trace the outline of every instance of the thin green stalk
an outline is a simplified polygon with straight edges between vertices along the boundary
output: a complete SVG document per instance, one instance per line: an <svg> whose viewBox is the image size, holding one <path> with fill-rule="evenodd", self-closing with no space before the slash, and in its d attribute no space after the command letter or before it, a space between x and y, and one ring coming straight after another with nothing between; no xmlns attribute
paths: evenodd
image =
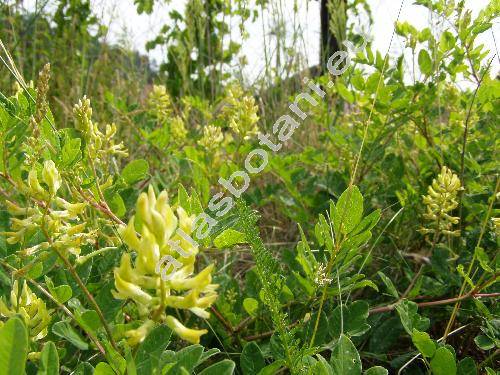
<svg viewBox="0 0 500 375"><path fill-rule="evenodd" d="M81 256L76 259L76 263L78 263L80 265L85 263L92 258L98 255L102 254L111 250L117 249L117 247L112 246L110 247L105 247L94 251L88 254Z"/></svg>

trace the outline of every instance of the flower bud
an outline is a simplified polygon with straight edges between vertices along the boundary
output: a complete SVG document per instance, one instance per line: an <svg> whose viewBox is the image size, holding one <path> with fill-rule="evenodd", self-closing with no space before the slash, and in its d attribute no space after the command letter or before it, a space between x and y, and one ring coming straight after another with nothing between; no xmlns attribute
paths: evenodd
<svg viewBox="0 0 500 375"><path fill-rule="evenodd" d="M44 162L44 167L42 171L42 176L43 180L49 188L49 192L53 197L57 192L60 187L62 182L61 177L53 161L52 160L48 160Z"/></svg>

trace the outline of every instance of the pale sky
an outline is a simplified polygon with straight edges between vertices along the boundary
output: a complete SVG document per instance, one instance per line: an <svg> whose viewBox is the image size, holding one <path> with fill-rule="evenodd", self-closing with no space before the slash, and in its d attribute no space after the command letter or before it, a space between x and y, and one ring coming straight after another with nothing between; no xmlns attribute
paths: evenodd
<svg viewBox="0 0 500 375"><path fill-rule="evenodd" d="M153 13L149 15L138 15L132 0L91 0L93 10L105 25L109 26L108 41L112 43L118 42L141 52L158 61L163 60L165 53L160 48L147 52L144 44L155 37L162 26L169 21L168 14L170 10L175 9L182 13L187 0L172 0L166 5L162 0L157 0ZM426 27L430 24L430 14L423 6L413 5L413 0L368 0L371 6L374 23L371 32L374 45L383 55L387 52L397 15L402 2L403 4L399 20L408 21L419 29ZM294 53L300 53L310 66L318 63L319 47L319 1L297 0L299 10L295 23L295 27L300 29L300 49ZM262 72L265 60L264 55L263 40L264 34L269 41L269 30L272 22L267 15L246 26L250 36L243 43L242 50L248 61L248 65L243 70L244 76L250 85ZM287 21L287 29L292 31L294 23L293 0L270 0L274 7L279 7ZM500 24L496 22L492 31L483 32L478 38L478 42L483 43L491 51L490 56L495 55L495 45L493 35L500 41ZM472 10L474 16L488 4L489 0L465 0L466 7ZM397 37L392 41L391 50L394 54L401 51L403 44ZM239 30L235 21L232 28L232 39L239 40ZM494 73L498 73L500 66L496 57L491 67ZM28 0L26 4L35 3L35 0ZM268 55L273 53L269 48ZM289 43L292 35L288 35ZM263 33L263 23L266 30Z"/></svg>

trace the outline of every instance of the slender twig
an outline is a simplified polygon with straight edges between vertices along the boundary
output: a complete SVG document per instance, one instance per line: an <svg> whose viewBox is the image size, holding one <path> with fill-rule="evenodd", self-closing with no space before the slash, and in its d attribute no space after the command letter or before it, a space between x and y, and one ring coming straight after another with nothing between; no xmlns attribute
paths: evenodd
<svg viewBox="0 0 500 375"><path fill-rule="evenodd" d="M234 327L234 333L237 333L254 321L255 319L256 318L250 316L244 319Z"/></svg>
<svg viewBox="0 0 500 375"><path fill-rule="evenodd" d="M79 265L83 264L95 256L99 255L108 251L117 249L117 247L112 246L110 247L105 247L94 251L88 254L81 256L76 259L76 263L80 264Z"/></svg>
<svg viewBox="0 0 500 375"><path fill-rule="evenodd" d="M499 297L500 293L468 293L468 294L447 299L417 303L417 307L429 307L450 304L462 301L467 299L474 298L492 298ZM375 308L369 310L369 315L392 311L396 308L397 304L390 304L392 305L383 306Z"/></svg>
<svg viewBox="0 0 500 375"><path fill-rule="evenodd" d="M233 334L234 330L230 322L225 319L215 306L212 305L211 307L211 311L213 312L215 316L222 324L231 336Z"/></svg>

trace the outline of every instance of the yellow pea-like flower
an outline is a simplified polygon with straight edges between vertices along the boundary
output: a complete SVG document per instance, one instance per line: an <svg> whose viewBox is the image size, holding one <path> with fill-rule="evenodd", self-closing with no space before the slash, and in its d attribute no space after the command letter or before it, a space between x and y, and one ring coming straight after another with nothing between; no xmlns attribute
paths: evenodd
<svg viewBox="0 0 500 375"><path fill-rule="evenodd" d="M175 332L178 336L187 341L193 344L199 344L200 340L200 337L208 332L206 329L200 330L191 329L186 327L174 317L169 315L165 320L166 325Z"/></svg>
<svg viewBox="0 0 500 375"><path fill-rule="evenodd" d="M62 183L61 177L56 167L54 162L52 160L48 160L44 162L44 166L42 171L42 175L43 181L48 185L49 191L52 196L56 194Z"/></svg>
<svg viewBox="0 0 500 375"><path fill-rule="evenodd" d="M50 311L47 309L44 301L36 296L27 285L25 280L19 294L19 285L17 280L15 280L12 286L10 298L10 307L0 298L0 315L9 318L18 314L22 316L28 328L30 338L34 341L40 340L46 336L48 332L48 326L51 320Z"/></svg>
<svg viewBox="0 0 500 375"><path fill-rule="evenodd" d="M422 234L441 233L456 236L460 236L460 231L456 230L452 230L452 226L459 222L459 218L449 215L458 205L457 196L458 192L462 189L460 179L449 168L443 166L441 172L428 188L428 195L423 197L423 201L426 206L426 212L423 216L429 222L428 226L419 230Z"/></svg>
<svg viewBox="0 0 500 375"><path fill-rule="evenodd" d="M150 322L164 322L183 339L192 343L199 342L200 337L207 330L194 330L186 327L167 313L167 309L172 308L188 310L201 318L208 318L210 314L206 310L215 302L217 285L212 283L213 264L208 266L197 274L194 274L196 257L198 250L197 244L183 238L176 232L179 228L187 235L191 235L194 216L189 215L180 206L175 210L169 205L167 193L163 192L157 196L150 186L148 192L139 195L136 206L136 215L131 218L126 226L121 227L119 231L123 240L136 254L134 261L127 252L122 255L120 266L114 269L116 291L112 292L116 299L131 299L136 303L139 313L139 318L145 322L139 329L129 331L125 334L130 344L135 345L142 341L153 326ZM165 270L171 272L167 280L162 279L162 259L170 259L176 263L177 268Z"/></svg>

